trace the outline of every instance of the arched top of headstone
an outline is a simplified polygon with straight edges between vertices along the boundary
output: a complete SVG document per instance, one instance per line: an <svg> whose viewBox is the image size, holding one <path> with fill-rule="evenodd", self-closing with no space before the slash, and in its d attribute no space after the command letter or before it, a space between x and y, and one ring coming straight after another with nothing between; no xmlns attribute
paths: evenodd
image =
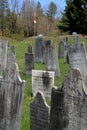
<svg viewBox="0 0 87 130"><path fill-rule="evenodd" d="M77 35L77 32L72 32L72 35Z"/></svg>
<svg viewBox="0 0 87 130"><path fill-rule="evenodd" d="M84 97L84 93L86 95L87 94L87 90L84 82L84 78L81 73L81 71L77 68L75 69L70 69L68 73L65 78L62 88L64 92L65 93L67 93L71 96L79 97L78 96Z"/></svg>
<svg viewBox="0 0 87 130"><path fill-rule="evenodd" d="M48 104L46 102L43 92L42 91L38 91L36 95L34 100L33 103L41 105L41 106L44 106L49 108ZM39 103L40 103L40 104ZM42 104L42 105L41 104Z"/></svg>

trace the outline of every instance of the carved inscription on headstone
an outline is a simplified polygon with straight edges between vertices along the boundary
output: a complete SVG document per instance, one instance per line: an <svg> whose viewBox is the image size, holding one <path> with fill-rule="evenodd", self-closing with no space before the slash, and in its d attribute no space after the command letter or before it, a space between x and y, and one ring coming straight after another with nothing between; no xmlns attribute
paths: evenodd
<svg viewBox="0 0 87 130"><path fill-rule="evenodd" d="M36 70L32 70L32 90L34 97L38 91L42 91L44 93L45 97L51 97L51 90L54 86L54 72L50 71L46 71Z"/></svg>
<svg viewBox="0 0 87 130"><path fill-rule="evenodd" d="M42 93L40 92L39 91L36 95L35 99L34 100L30 105L30 130L49 130L49 120L50 112L49 114L50 110L50 109L46 102L44 97Z"/></svg>

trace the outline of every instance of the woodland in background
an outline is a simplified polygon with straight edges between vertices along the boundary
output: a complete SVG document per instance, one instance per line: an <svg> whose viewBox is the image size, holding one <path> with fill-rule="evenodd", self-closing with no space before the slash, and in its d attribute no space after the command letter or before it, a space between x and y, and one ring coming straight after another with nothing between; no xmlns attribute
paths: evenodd
<svg viewBox="0 0 87 130"><path fill-rule="evenodd" d="M14 38L19 39L21 39L25 37L28 37L40 34L46 35L50 33L54 33L54 34L58 35L62 33L67 32L71 33L74 31L79 32L77 33L87 34L87 28L86 30L87 22L87 0L66 0L66 6L64 11L61 11L61 16L59 6L54 3L55 2L50 2L48 6L44 7L44 9L43 10L41 3L38 1L36 4L34 0L24 0L22 5L20 8L19 1L17 0L0 0L0 35ZM34 12L36 12L36 23L34 23Z"/></svg>

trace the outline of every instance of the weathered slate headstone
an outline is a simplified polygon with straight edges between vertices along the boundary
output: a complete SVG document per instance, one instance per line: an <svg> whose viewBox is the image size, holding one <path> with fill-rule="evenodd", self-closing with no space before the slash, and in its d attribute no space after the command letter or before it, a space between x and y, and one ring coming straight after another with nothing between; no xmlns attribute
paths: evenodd
<svg viewBox="0 0 87 130"><path fill-rule="evenodd" d="M49 130L49 123L50 109L45 100L44 95L40 92L39 91L36 95L35 99L34 100L30 105L30 130Z"/></svg>
<svg viewBox="0 0 87 130"><path fill-rule="evenodd" d="M28 53L31 53L32 55L32 45L29 45L28 48Z"/></svg>
<svg viewBox="0 0 87 130"><path fill-rule="evenodd" d="M60 74L58 61L58 57L56 53L55 45L50 45L50 46L43 48L46 49L45 52L46 57L45 55L46 58L45 63L46 61L45 65L46 63L46 70L49 71L54 71L55 72L55 76L60 77Z"/></svg>
<svg viewBox="0 0 87 130"><path fill-rule="evenodd" d="M21 112L23 99L24 91L25 81L20 79L19 70L17 64L15 62L15 57L13 53L8 53L8 56L6 62L6 69L4 74L3 77L0 77L0 130L19 130L21 117Z"/></svg>
<svg viewBox="0 0 87 130"><path fill-rule="evenodd" d="M63 39L64 42L67 47L68 44L68 36L65 36Z"/></svg>
<svg viewBox="0 0 87 130"><path fill-rule="evenodd" d="M80 71L77 69L71 69L68 73L66 77L65 78L64 83L63 83L61 88L57 89L53 89L52 92L51 106L50 119L50 130L86 130L87 128L87 89L85 85L84 86L84 81Z"/></svg>
<svg viewBox="0 0 87 130"><path fill-rule="evenodd" d="M78 44L79 42L79 37L77 33L73 34L73 36L74 44Z"/></svg>
<svg viewBox="0 0 87 130"><path fill-rule="evenodd" d="M59 44L58 54L58 58L64 58L65 52L65 45L63 41L62 40Z"/></svg>
<svg viewBox="0 0 87 130"><path fill-rule="evenodd" d="M83 44L75 44L73 45L68 47L68 52L70 67L73 68L78 68L82 71L83 75L85 75L86 80L87 78L87 61L86 56L85 45Z"/></svg>
<svg viewBox="0 0 87 130"><path fill-rule="evenodd" d="M6 68L7 58L8 44L8 41L2 40L0 40L0 62L2 70L3 72Z"/></svg>
<svg viewBox="0 0 87 130"><path fill-rule="evenodd" d="M42 91L45 96L46 97L50 98L51 96L51 91L54 86L54 72L50 71L46 71L36 70L32 70L32 92L34 96L36 95L38 91Z"/></svg>
<svg viewBox="0 0 87 130"><path fill-rule="evenodd" d="M43 35L38 35L35 39L35 62L42 62L42 51L43 39Z"/></svg>
<svg viewBox="0 0 87 130"><path fill-rule="evenodd" d="M25 64L26 74L31 74L32 73L32 69L34 69L34 54L30 53L25 53Z"/></svg>
<svg viewBox="0 0 87 130"><path fill-rule="evenodd" d="M11 47L12 52L15 56L16 54L15 46L11 46Z"/></svg>
<svg viewBox="0 0 87 130"><path fill-rule="evenodd" d="M42 54L43 52L42 61L42 62L46 64L46 49L45 48L50 46L51 44L51 40L45 40L43 43L43 48L42 46L43 51Z"/></svg>

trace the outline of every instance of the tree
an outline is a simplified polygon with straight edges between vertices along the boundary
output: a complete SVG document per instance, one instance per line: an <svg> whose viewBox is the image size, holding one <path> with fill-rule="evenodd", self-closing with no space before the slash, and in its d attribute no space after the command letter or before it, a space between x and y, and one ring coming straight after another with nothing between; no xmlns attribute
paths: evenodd
<svg viewBox="0 0 87 130"><path fill-rule="evenodd" d="M50 20L53 20L54 19L57 12L57 7L55 3L53 2L51 2L48 7L48 10L46 12L47 18L48 16Z"/></svg>
<svg viewBox="0 0 87 130"><path fill-rule="evenodd" d="M5 29L9 28L8 27L8 23L7 18L8 15L9 9L8 1L6 0L0 0L0 29L3 36L5 35Z"/></svg>
<svg viewBox="0 0 87 130"><path fill-rule="evenodd" d="M59 28L63 30L64 31L69 31L71 34L74 30L75 31L78 33L86 34L87 32L86 25L87 27L87 0L67 0L66 2L66 6L64 11L63 16L61 20L61 25L60 23Z"/></svg>
<svg viewBox="0 0 87 130"><path fill-rule="evenodd" d="M28 37L29 36L33 36L34 34L34 21L33 23L34 16L34 12L36 8L36 4L35 4L34 0L24 0L21 10L21 12L20 16L22 20L23 29L24 31L24 35Z"/></svg>

